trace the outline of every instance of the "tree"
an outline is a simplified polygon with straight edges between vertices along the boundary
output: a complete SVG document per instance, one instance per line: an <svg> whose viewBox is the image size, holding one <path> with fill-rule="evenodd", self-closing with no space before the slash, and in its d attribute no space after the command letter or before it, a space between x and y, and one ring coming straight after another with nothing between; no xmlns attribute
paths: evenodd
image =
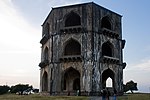
<svg viewBox="0 0 150 100"><path fill-rule="evenodd" d="M6 85L2 86L0 86L0 94L4 94L9 92L8 91L10 90L10 87Z"/></svg>
<svg viewBox="0 0 150 100"><path fill-rule="evenodd" d="M134 89L134 91L135 91L139 90L137 88L137 83L135 83L131 80L132 81L127 82L125 86L124 84L124 92L126 92L130 90L131 92L132 94Z"/></svg>
<svg viewBox="0 0 150 100"><path fill-rule="evenodd" d="M25 84L18 84L14 86L11 86L11 88L10 92L13 93L21 92L21 95L23 91L28 89L31 88L32 90L32 86L29 86L29 84L23 85Z"/></svg>

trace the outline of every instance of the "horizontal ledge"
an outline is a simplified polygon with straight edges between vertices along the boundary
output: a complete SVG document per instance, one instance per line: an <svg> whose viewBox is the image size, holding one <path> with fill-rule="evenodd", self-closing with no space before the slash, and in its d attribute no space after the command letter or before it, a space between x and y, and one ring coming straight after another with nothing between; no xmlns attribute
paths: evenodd
<svg viewBox="0 0 150 100"><path fill-rule="evenodd" d="M81 61L82 59L83 58L79 55L74 55L70 56L64 56L60 58L60 61Z"/></svg>

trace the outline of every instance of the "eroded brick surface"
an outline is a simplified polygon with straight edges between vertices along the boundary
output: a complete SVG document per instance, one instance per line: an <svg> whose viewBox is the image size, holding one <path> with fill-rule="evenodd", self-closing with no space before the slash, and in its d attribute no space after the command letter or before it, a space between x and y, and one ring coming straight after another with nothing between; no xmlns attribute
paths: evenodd
<svg viewBox="0 0 150 100"><path fill-rule="evenodd" d="M47 17L42 26L43 29L42 34L42 38L40 42L42 44L41 53L41 61L39 65L41 69L40 70L40 86L41 92L47 91L51 94L56 95L76 95L78 91L80 95L100 95L101 90L106 87L106 80L110 77L112 80L112 87L108 89L112 92L114 87L118 93L123 93L123 68L125 68L126 63L123 63L123 58L122 49L124 48L125 42L122 38L122 29L121 18L123 17L118 14L100 6L92 2L93 3L88 3L68 6L53 8Z"/></svg>

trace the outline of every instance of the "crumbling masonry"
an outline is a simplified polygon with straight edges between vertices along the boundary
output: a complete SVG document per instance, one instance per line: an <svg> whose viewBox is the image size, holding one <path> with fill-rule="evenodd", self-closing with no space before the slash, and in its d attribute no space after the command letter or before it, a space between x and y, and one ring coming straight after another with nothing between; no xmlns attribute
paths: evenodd
<svg viewBox="0 0 150 100"><path fill-rule="evenodd" d="M40 88L41 92L47 92L53 95L67 95L68 93L71 95L75 95L77 90L79 90L81 95L100 95L101 90L106 87L106 82L108 78L112 78L112 87L108 89L115 88L118 93L123 93L123 70L127 64L123 62L123 49L125 44L125 40L122 40L122 27L121 20L122 16L118 14L100 6L92 2L88 3L73 5L53 8L47 17L42 26L42 38L40 42L42 44L41 51L41 61L39 65L40 67Z"/></svg>

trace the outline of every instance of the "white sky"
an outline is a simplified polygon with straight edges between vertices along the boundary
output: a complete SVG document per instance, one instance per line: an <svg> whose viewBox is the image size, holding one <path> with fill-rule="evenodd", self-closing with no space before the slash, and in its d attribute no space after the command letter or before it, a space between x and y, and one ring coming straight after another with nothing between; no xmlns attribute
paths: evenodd
<svg viewBox="0 0 150 100"><path fill-rule="evenodd" d="M40 29L36 29L29 24L17 11L10 1L6 0L0 0L0 69L1 67L0 74L0 84L6 84L11 85L19 83L25 83L32 84L36 87L39 87L39 71L38 64L40 60L40 44L38 44L40 37L41 31Z"/></svg>
<svg viewBox="0 0 150 100"><path fill-rule="evenodd" d="M9 85L15 85L19 83L29 84L35 86L33 87L39 88L39 82L40 78L39 73L40 73L38 65L40 61L40 53L41 55L40 48L41 44L39 42L41 38L42 31L41 30L41 25L50 11L52 6L53 7L70 4L80 3L84 2L88 2L90 0L73 0L75 1L69 0L36 0L36 2L33 0L0 0L0 69L1 67L0 74L0 85L8 84ZM123 15L123 22L122 20L123 28L123 36L127 41L124 51L124 59L127 63L127 67L124 71L124 83L128 82L128 81L132 80L138 83L139 91L145 92L149 92L150 82L149 78L150 76L150 41L149 36L150 38L150 32L149 28L150 24L150 20L145 20L150 18L149 8L150 2L149 0L140 1L134 0L127 0L123 1L117 0L113 1L107 0L92 0L96 3L112 10L116 12L120 12L119 14Z"/></svg>

